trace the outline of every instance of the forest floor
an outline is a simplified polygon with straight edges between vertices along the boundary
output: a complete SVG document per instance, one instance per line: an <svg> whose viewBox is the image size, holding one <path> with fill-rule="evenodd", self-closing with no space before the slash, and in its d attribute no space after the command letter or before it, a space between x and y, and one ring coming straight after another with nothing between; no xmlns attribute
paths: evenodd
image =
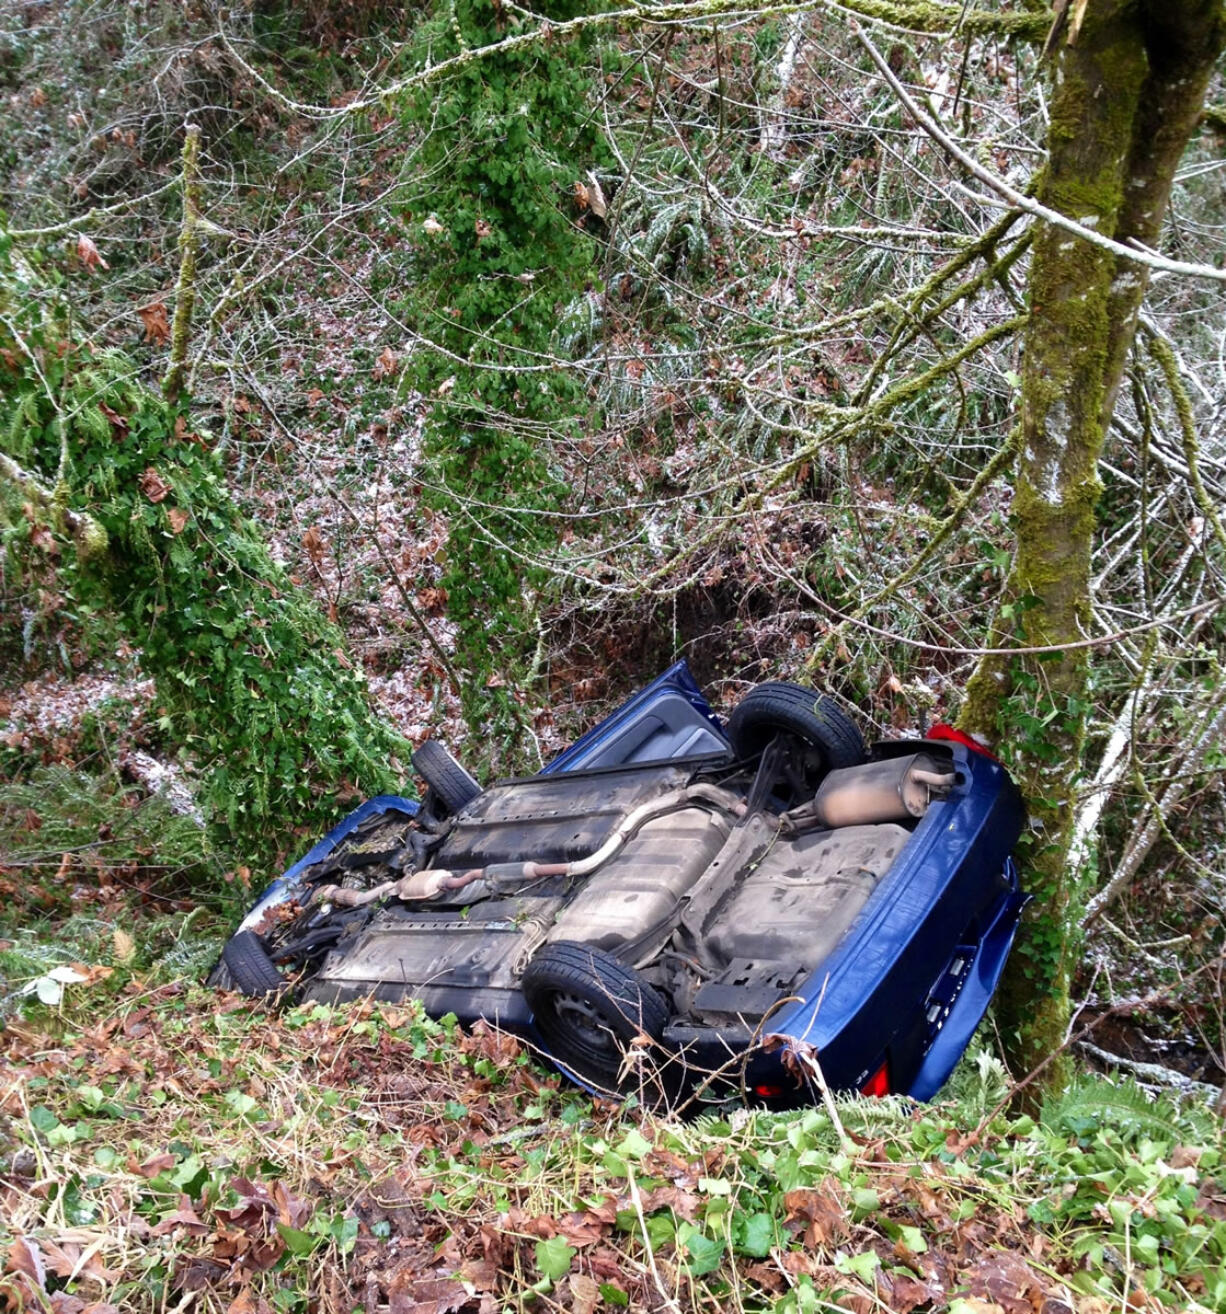
<svg viewBox="0 0 1226 1314"><path fill-rule="evenodd" d="M960 1314L1077 1314L1226 1307L1226 1207L1220 1123L1147 1103L1138 1091L1101 1084L1079 1088L1038 1122L1003 1112L1001 1069L982 1051L963 1064L945 1103L854 1100L786 1115L731 1109L680 1119L594 1101L545 1072L515 1039L483 1027L468 1035L404 1006L302 1006L279 1012L131 966L140 949L115 926L108 965L78 963L43 980L46 1000L9 1017L0 1043L0 1226L8 1237L0 1294L10 1308L86 1314L123 1310L425 1314L506 1309L619 1310L944 1311Z"/></svg>

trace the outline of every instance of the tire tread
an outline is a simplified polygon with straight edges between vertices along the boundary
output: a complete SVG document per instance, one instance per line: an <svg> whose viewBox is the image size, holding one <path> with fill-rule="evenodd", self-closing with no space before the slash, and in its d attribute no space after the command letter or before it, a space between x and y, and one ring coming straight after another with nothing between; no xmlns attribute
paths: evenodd
<svg viewBox="0 0 1226 1314"><path fill-rule="evenodd" d="M481 786L455 759L443 745L431 738L412 752L413 766L449 813L457 813L482 792Z"/></svg>
<svg viewBox="0 0 1226 1314"><path fill-rule="evenodd" d="M222 951L221 962L213 972L220 977L223 967L228 974L232 987L241 993L253 997L268 997L285 989L286 983L258 936L253 931L239 931L228 940Z"/></svg>
<svg viewBox="0 0 1226 1314"><path fill-rule="evenodd" d="M862 735L854 723L833 699L800 685L779 681L759 684L739 703L729 718L726 729L729 738L739 756L749 757L764 748L768 729L774 727L789 729L808 736L825 754L827 770L861 764L865 760L866 752Z"/></svg>

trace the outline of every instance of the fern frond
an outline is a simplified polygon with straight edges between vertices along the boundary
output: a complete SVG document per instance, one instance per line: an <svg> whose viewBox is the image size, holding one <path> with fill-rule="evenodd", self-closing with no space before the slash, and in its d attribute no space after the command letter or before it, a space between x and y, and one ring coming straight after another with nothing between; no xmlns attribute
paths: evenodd
<svg viewBox="0 0 1226 1314"><path fill-rule="evenodd" d="M1076 1133L1107 1125L1129 1131L1142 1131L1175 1142L1187 1139L1196 1116L1189 1110L1182 1110L1163 1097L1155 1097L1130 1077L1082 1076L1073 1082L1066 1091L1044 1103L1040 1121L1053 1130Z"/></svg>

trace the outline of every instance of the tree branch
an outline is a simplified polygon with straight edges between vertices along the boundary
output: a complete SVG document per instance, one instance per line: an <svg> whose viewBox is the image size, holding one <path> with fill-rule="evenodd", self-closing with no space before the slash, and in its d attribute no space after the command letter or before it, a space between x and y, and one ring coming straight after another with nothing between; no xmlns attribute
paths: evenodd
<svg viewBox="0 0 1226 1314"><path fill-rule="evenodd" d="M180 266L176 291L176 303L171 335L170 360L162 389L167 401L177 401L184 383L192 317L196 295L196 268L199 249L199 204L200 200L199 157L200 128L190 122L186 126L182 158L183 214L179 240Z"/></svg>
<svg viewBox="0 0 1226 1314"><path fill-rule="evenodd" d="M1122 259L1171 273L1226 283L1226 269L1169 259L1143 246L1120 243L1044 205L1012 187L1004 180L980 164L957 144L918 104L895 75L873 43L861 29L855 28L856 36L899 101L919 126L971 175L982 182L1007 203L1053 226L1072 233L1086 242L1109 252Z"/></svg>

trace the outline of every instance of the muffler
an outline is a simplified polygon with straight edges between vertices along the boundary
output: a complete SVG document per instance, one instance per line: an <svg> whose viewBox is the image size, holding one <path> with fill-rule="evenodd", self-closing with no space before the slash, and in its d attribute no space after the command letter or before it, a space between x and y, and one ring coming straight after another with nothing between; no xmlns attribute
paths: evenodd
<svg viewBox="0 0 1226 1314"><path fill-rule="evenodd" d="M783 824L784 831L796 833L820 826L833 829L846 826L901 822L921 818L934 798L944 798L956 782L956 774L930 754L921 752L831 771L825 777L811 801L785 814Z"/></svg>

